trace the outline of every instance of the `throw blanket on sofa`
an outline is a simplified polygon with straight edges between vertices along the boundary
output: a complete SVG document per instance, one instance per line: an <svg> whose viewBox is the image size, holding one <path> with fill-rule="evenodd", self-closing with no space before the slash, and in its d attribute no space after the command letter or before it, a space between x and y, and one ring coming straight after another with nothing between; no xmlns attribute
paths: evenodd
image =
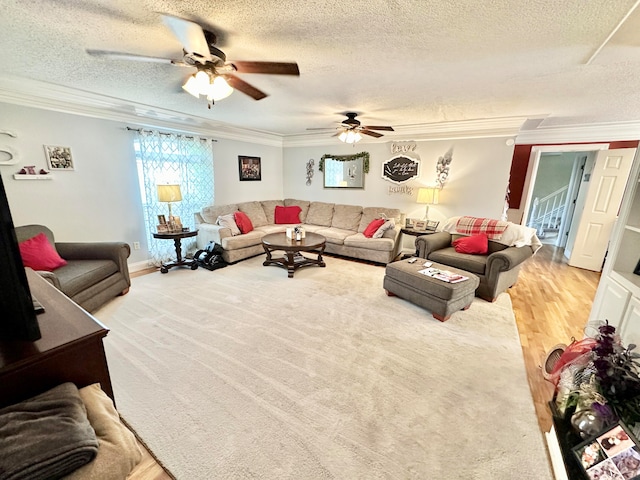
<svg viewBox="0 0 640 480"><path fill-rule="evenodd" d="M499 239L507 228L508 222L486 218L480 218L468 216L463 216L458 219L456 226L457 232L461 234L472 235L476 235L482 233L486 234L489 239L494 240Z"/></svg>
<svg viewBox="0 0 640 480"><path fill-rule="evenodd" d="M98 442L93 429L88 421L84 404L75 385L71 383L64 383L44 393L19 403L0 409L0 480L33 480L58 479L93 460L98 450Z"/></svg>
<svg viewBox="0 0 640 480"><path fill-rule="evenodd" d="M496 238L488 237L496 242L509 246L521 247L526 245L531 247L534 253L539 249L542 245L536 234L536 230L533 228L515 224L511 222L497 221L496 222L504 223L505 227L501 235ZM470 235L463 231L458 228L459 221L463 218L476 218L474 217L452 217L447 219L442 228L442 231L454 234Z"/></svg>

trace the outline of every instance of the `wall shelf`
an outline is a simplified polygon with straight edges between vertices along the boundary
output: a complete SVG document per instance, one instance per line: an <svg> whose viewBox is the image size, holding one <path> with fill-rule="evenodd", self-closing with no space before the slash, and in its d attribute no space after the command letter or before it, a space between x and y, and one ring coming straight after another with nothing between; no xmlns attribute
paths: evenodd
<svg viewBox="0 0 640 480"><path fill-rule="evenodd" d="M37 175L29 174L15 174L14 173L13 178L17 180L51 180L53 177L49 174L35 174Z"/></svg>

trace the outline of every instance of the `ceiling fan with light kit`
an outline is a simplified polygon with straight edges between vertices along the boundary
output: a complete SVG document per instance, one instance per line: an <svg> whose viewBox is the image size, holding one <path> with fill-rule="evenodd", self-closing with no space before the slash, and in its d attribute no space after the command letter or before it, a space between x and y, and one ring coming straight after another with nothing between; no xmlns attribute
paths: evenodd
<svg viewBox="0 0 640 480"><path fill-rule="evenodd" d="M209 109L216 101L226 98L236 89L256 100L264 99L267 94L236 76L233 73L250 74L300 75L297 63L254 61L227 61L226 55L220 49L215 46L217 39L215 34L196 23L179 17L163 14L162 20L170 29L183 46L183 59L172 59L127 53L93 49L86 49L87 53L93 56L125 60L164 63L182 67L197 68L196 72L189 76L182 88L187 92L195 97L206 96Z"/></svg>
<svg viewBox="0 0 640 480"><path fill-rule="evenodd" d="M348 118L341 122L340 126L333 128L307 128L307 130L338 130L338 132L331 136L337 136L342 141L346 143L355 143L363 139L362 134L377 138L384 136L375 130L384 131L395 131L391 126L363 126L360 121L356 119L357 113L353 112L345 112L344 115Z"/></svg>

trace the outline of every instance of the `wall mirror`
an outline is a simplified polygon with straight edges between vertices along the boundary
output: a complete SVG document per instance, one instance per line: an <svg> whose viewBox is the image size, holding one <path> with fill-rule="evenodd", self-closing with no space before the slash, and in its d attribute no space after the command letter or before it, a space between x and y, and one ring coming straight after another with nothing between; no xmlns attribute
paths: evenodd
<svg viewBox="0 0 640 480"><path fill-rule="evenodd" d="M363 152L353 155L333 155L327 154L322 157L319 164L319 170L323 172L324 184L324 188L349 188L364 189L364 179L365 175L369 170L369 156L368 152Z"/></svg>

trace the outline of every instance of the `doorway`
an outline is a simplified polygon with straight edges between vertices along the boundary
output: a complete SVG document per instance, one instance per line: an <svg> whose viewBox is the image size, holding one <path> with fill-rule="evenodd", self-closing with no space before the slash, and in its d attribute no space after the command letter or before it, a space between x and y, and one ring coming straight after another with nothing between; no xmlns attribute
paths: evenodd
<svg viewBox="0 0 640 480"><path fill-rule="evenodd" d="M530 160L524 187L523 197L525 201L521 224L535 228L541 241L563 249L564 263L568 262L574 244L589 183L590 175L598 151L609 149L609 144L586 144L584 145L549 145L532 147Z"/></svg>

